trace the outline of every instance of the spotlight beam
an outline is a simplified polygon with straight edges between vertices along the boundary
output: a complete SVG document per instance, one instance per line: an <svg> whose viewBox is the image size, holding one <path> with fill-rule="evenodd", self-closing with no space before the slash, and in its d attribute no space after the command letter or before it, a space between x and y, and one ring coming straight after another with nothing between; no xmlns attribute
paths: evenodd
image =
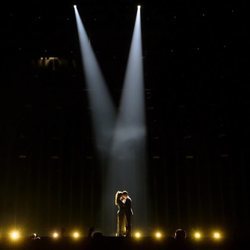
<svg viewBox="0 0 250 250"><path fill-rule="evenodd" d="M147 207L146 202L146 197L145 150L146 128L145 121L144 87L142 53L141 28L140 8L138 8L135 23L125 76L118 116L115 127L114 135L112 144L109 168L106 183L106 197L103 203L112 205L113 196L117 190L128 190L129 193L133 201L133 207L136 214L133 221L139 226L143 226L147 224L146 219L146 211ZM108 206L106 214L111 210L110 205L105 205Z"/></svg>
<svg viewBox="0 0 250 250"><path fill-rule="evenodd" d="M106 87L106 84L103 77L99 66L85 29L82 21L78 11L76 5L74 5L74 9L76 20L80 44L81 56L82 56L83 68L88 89L88 96L90 105L93 125L94 129L96 142L96 146L102 158L106 158L109 153L109 146L111 142L111 138L113 133L114 119L115 113L113 104L109 93Z"/></svg>
<svg viewBox="0 0 250 250"><path fill-rule="evenodd" d="M133 34L132 42L129 55L125 77L124 85L120 107L117 128L118 126L129 127L135 127L141 130L140 136L141 135L145 134L145 128L144 95L143 85L144 83L143 75L142 52L141 34L141 30L140 7L137 11L135 26Z"/></svg>

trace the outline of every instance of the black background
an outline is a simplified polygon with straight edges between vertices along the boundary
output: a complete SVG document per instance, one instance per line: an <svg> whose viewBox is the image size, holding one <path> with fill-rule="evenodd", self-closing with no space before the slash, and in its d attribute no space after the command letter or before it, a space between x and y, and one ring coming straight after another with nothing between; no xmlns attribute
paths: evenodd
<svg viewBox="0 0 250 250"><path fill-rule="evenodd" d="M208 230L217 227L234 234L248 230L249 189L248 176L249 152L249 91L248 48L249 44L246 5L243 1L220 1L216 3L209 1L140 1L124 0L110 1L84 0L76 3L115 103L118 106L138 2L142 5L142 27L146 109L148 136L147 141L147 165L152 227L161 227L170 231L181 226L189 230L198 227ZM53 228L87 227L98 224L95 217L99 210L96 202L102 178L94 144L87 94L81 62L78 38L72 2L59 3L43 1L29 4L22 3L6 5L3 12L4 21L1 25L2 55L0 99L0 228L4 229L14 225L25 228L29 231L36 230L46 234ZM56 56L67 61L68 66L44 69L37 67L39 57Z"/></svg>

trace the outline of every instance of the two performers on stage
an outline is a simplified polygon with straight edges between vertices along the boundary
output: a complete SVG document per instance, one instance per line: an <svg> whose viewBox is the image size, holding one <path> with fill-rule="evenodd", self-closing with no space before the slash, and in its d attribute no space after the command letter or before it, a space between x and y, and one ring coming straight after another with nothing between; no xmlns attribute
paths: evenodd
<svg viewBox="0 0 250 250"><path fill-rule="evenodd" d="M129 196L127 191L117 191L115 195L115 205L116 205L118 209L117 214L117 236L128 237L132 236L131 235L131 218L133 214L132 205L132 201L130 197Z"/></svg>

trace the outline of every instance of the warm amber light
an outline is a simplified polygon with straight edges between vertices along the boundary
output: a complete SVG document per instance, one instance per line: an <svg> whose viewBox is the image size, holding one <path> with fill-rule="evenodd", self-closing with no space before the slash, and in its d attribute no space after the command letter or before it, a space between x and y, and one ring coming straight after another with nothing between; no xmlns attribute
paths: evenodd
<svg viewBox="0 0 250 250"><path fill-rule="evenodd" d="M53 238L55 239L59 238L59 233L58 232L54 232L52 235Z"/></svg>
<svg viewBox="0 0 250 250"><path fill-rule="evenodd" d="M197 231L197 232L194 233L194 237L196 240L200 240L202 238L202 234L201 233Z"/></svg>
<svg viewBox="0 0 250 250"><path fill-rule="evenodd" d="M213 238L216 240L220 240L222 237L221 233L219 232L214 232L213 234Z"/></svg>
<svg viewBox="0 0 250 250"><path fill-rule="evenodd" d="M78 239L80 237L80 233L76 231L72 233L72 237L75 239Z"/></svg>
<svg viewBox="0 0 250 250"><path fill-rule="evenodd" d="M157 231L155 234L155 238L157 239L161 239L163 236L161 232Z"/></svg>
<svg viewBox="0 0 250 250"><path fill-rule="evenodd" d="M137 233L136 231L134 235L136 239L140 239L142 236L141 232L138 231Z"/></svg>
<svg viewBox="0 0 250 250"><path fill-rule="evenodd" d="M12 241L16 241L20 239L21 236L19 231L15 230L14 230L10 232L9 236Z"/></svg>

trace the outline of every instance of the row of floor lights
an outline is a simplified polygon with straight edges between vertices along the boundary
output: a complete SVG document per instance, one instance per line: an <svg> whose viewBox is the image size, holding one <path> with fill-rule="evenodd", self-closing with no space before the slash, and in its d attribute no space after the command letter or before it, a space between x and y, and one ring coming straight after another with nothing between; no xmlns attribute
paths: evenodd
<svg viewBox="0 0 250 250"><path fill-rule="evenodd" d="M199 240L201 240L206 237L204 235L202 232L198 231L197 231L192 234L192 238L198 241ZM222 233L218 231L214 231L213 233L212 231L211 237L213 240L217 240L218 241L222 239L223 238ZM158 231L156 231L153 236L154 236L155 239L160 240L163 238L164 238L164 234L162 232ZM133 236L137 239L141 239L143 236L142 232L138 231L136 231Z"/></svg>
<svg viewBox="0 0 250 250"><path fill-rule="evenodd" d="M11 241L18 241L22 238L21 235L20 231L16 230L14 230L9 233L9 237ZM199 231L197 231L192 234L192 238L198 241L203 239L205 237L203 233ZM214 231L211 235L211 238L217 241L221 240L223 237L222 233L218 231ZM163 237L164 239L164 233L160 231L156 231L153 235L153 237L157 240L161 240ZM81 236L80 232L76 231L73 231L70 237L76 240L80 238ZM143 233L140 231L136 231L133 235L134 238L139 240L140 239L143 237ZM53 239L59 239L61 235L58 232L54 231L51 236L52 236ZM35 235L37 234L32 234Z"/></svg>
<svg viewBox="0 0 250 250"><path fill-rule="evenodd" d="M19 241L22 237L21 232L17 230L14 230L9 232L8 237L11 241L15 242ZM70 237L76 240L80 238L81 236L80 232L76 231L75 231L73 232L72 232L70 236L72 236ZM55 240L60 238L61 237L60 233L59 233L55 231L51 235L52 238L55 239ZM37 237L37 234L35 233L31 236Z"/></svg>
<svg viewBox="0 0 250 250"><path fill-rule="evenodd" d="M78 231L74 231L71 235L72 238L77 240L78 239L82 236L81 235ZM58 232L54 232L52 235L53 240L54 239L56 239L60 238L60 234Z"/></svg>
<svg viewBox="0 0 250 250"><path fill-rule="evenodd" d="M222 233L218 231L213 231L211 235L212 239L217 240L221 240L222 238ZM194 231L193 238L197 240L202 240L204 237L203 233L202 233L199 231L195 232Z"/></svg>

